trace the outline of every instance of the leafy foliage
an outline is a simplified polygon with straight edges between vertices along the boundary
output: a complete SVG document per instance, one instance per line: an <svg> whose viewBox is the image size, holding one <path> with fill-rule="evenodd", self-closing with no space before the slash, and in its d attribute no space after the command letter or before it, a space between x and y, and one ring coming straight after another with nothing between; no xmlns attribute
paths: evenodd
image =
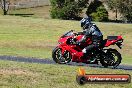
<svg viewBox="0 0 132 88"><path fill-rule="evenodd" d="M91 2L86 12L87 15L92 17L94 21L108 21L108 13L101 1L93 0L95 1Z"/></svg>
<svg viewBox="0 0 132 88"><path fill-rule="evenodd" d="M82 13L83 8L87 6L88 0L75 0L77 1L73 0L51 0L51 6L52 4L51 12L51 16L52 18L65 19L79 19L80 18L80 14Z"/></svg>

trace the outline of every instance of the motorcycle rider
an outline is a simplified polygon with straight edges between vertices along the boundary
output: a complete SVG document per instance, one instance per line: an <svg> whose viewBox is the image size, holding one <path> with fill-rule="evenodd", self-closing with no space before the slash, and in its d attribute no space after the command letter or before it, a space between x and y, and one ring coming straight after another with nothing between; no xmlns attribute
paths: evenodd
<svg viewBox="0 0 132 88"><path fill-rule="evenodd" d="M80 45L81 43L86 41L88 37L90 37L92 41L92 44L87 46L88 47L85 47L82 51L84 55L83 54L83 58L86 58L88 53L91 49L99 47L102 40L103 40L103 36L101 32L97 26L93 23L91 23L91 18L89 17L85 17L87 18L83 18L81 21L81 26L83 30L84 36L80 39L82 40L77 41L77 45Z"/></svg>

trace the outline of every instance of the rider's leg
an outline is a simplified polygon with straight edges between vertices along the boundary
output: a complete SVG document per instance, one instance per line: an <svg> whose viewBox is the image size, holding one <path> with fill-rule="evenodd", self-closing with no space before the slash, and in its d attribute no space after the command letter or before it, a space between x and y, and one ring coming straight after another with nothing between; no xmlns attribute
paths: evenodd
<svg viewBox="0 0 132 88"><path fill-rule="evenodd" d="M95 47L95 46L96 45L92 44L88 46L83 49L86 49L86 53L88 53L88 51L89 51Z"/></svg>
<svg viewBox="0 0 132 88"><path fill-rule="evenodd" d="M86 59L90 50L93 48L94 48L94 44L93 44L91 45L90 45L86 47L82 50L83 54L83 58Z"/></svg>
<svg viewBox="0 0 132 88"><path fill-rule="evenodd" d="M90 50L92 50L94 48L98 48L100 44L100 43L96 41L95 40L92 44L86 47L82 50L83 54L83 59L86 59L89 54Z"/></svg>

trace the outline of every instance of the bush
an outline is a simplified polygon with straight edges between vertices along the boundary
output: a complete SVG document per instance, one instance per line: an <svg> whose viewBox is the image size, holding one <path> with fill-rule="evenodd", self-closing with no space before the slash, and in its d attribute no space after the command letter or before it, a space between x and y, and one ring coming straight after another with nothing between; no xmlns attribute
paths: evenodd
<svg viewBox="0 0 132 88"><path fill-rule="evenodd" d="M87 15L92 17L93 21L108 21L108 12L105 8L101 1L96 1L96 0L93 2L91 2L86 12Z"/></svg>
<svg viewBox="0 0 132 88"><path fill-rule="evenodd" d="M80 15L84 7L86 7L86 3L83 3L87 1L88 0L80 0L76 1L72 0L51 0L51 4L52 6L51 10L51 14L50 14L52 18L63 19L70 20L68 19L73 19L78 20L80 17Z"/></svg>

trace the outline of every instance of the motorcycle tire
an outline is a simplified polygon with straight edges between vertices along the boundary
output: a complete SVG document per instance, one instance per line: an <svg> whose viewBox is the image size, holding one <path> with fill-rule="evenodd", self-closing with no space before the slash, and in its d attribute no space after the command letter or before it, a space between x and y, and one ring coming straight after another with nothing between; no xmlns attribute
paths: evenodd
<svg viewBox="0 0 132 88"><path fill-rule="evenodd" d="M109 49L108 51L113 54L117 57L117 58L116 62L115 60L112 66L114 67L112 68L116 68L121 62L122 58L120 53L115 49ZM103 66L106 68L109 66L108 64L103 61L105 60L101 60L100 62L102 65Z"/></svg>
<svg viewBox="0 0 132 88"><path fill-rule="evenodd" d="M122 57L120 53L115 49L112 49L110 52L116 55L114 56L117 56L117 61L113 64L113 68L115 68L121 63Z"/></svg>
<svg viewBox="0 0 132 88"><path fill-rule="evenodd" d="M69 57L64 57L61 52L61 48L57 47L53 49L52 53L52 57L55 62L59 64L65 64L70 62L72 58L71 54L69 53L71 52L66 51L67 54L69 54ZM60 53L57 53L58 52Z"/></svg>

